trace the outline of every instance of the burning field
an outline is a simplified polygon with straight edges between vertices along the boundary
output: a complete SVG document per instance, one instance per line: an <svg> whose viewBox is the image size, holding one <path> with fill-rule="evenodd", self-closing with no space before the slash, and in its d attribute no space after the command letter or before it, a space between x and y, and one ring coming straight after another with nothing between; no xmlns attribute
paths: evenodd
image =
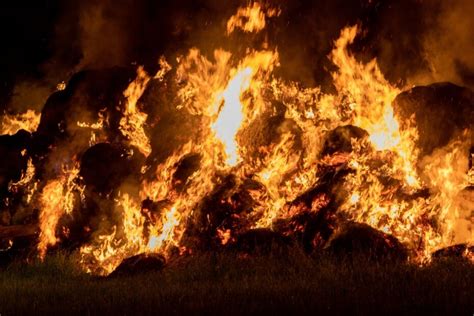
<svg viewBox="0 0 474 316"><path fill-rule="evenodd" d="M361 43L366 31L362 22L340 28L326 57L330 84L308 85L282 70L288 60L285 48L274 44L276 20L288 18L284 5L262 1L246 3L234 8L209 34L219 33L210 44L164 53L153 67L137 65L105 67L83 67L59 84L42 107L6 112L0 119L0 264L12 273L23 263L30 269L59 257L74 267L74 279L103 277L113 283L120 276L164 273L164 284L177 277L176 267L197 260L196 269L212 279L211 266L217 262L232 269L265 258L296 259L322 282L328 270L347 271L347 280L357 279L357 271L343 270L357 262L370 266L404 267L385 273L386 280L410 275L415 280L428 271L444 276L438 265L455 259L471 281L474 245L474 91L442 79L416 85L387 79L375 59L360 58L351 49ZM283 294L289 285L280 280ZM265 275L260 263L253 268ZM376 273L368 271L366 276L376 278ZM278 297L278 286L270 292ZM469 283L463 291L473 292ZM340 284L328 284L334 291ZM297 269L297 262L288 265Z"/></svg>

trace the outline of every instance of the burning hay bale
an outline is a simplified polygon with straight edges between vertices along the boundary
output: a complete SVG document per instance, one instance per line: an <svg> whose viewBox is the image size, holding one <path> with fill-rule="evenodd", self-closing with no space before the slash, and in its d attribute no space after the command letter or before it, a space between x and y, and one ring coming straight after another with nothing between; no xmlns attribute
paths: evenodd
<svg viewBox="0 0 474 316"><path fill-rule="evenodd" d="M23 130L21 130L14 135L0 135L0 197L2 201L8 190L8 184L12 181L14 182L19 181L22 174L26 169L27 165L28 157L26 153L29 148L31 140L31 134Z"/></svg>
<svg viewBox="0 0 474 316"><path fill-rule="evenodd" d="M436 251L432 254L432 258L434 262L437 262L445 260L464 260L468 262L474 262L474 246L469 245L465 243L461 243L463 244L458 244L443 248Z"/></svg>
<svg viewBox="0 0 474 316"><path fill-rule="evenodd" d="M280 233L267 229L251 229L236 236L234 241L228 244L227 249L246 254L280 254L288 250L288 249L292 244L292 239Z"/></svg>
<svg viewBox="0 0 474 316"><path fill-rule="evenodd" d="M349 125L344 126L340 126L329 132L328 133L324 142L323 148L321 152L322 157L335 155L333 154L337 153L348 153L352 152L353 148L353 141L360 141L368 138L369 134L361 128L355 126Z"/></svg>
<svg viewBox="0 0 474 316"><path fill-rule="evenodd" d="M470 129L471 140L474 140L474 93L466 88L460 87L450 83L437 83L427 86L419 86L398 95L394 102L394 109L396 114L400 119L401 123L406 125L410 123L410 118L414 115L414 124L417 128L419 133L419 139L417 144L421 151L422 155L429 154L435 149L446 145L456 134L466 129ZM401 126L405 128L408 126Z"/></svg>
<svg viewBox="0 0 474 316"><path fill-rule="evenodd" d="M136 155L132 156L129 150L122 146L105 143L100 143L89 148L83 155L81 161L81 167L80 174L83 178L86 185L102 193L106 193L119 187L126 177L139 174L140 166L140 162Z"/></svg>
<svg viewBox="0 0 474 316"><path fill-rule="evenodd" d="M407 259L408 255L406 248L394 237L377 230L368 225L359 223L348 223L341 228L331 239L326 251L341 258L356 256L364 256L370 260L381 261L387 260L404 261Z"/></svg>
<svg viewBox="0 0 474 316"><path fill-rule="evenodd" d="M146 273L155 272L161 271L164 267L166 263L165 258L159 254L151 253L143 253L125 259L109 276L110 278L122 276L129 276Z"/></svg>
<svg viewBox="0 0 474 316"><path fill-rule="evenodd" d="M0 266L7 265L13 260L26 259L32 252L33 247L36 243L39 231L39 227L35 224L30 224L28 225L20 225L0 226Z"/></svg>
<svg viewBox="0 0 474 316"><path fill-rule="evenodd" d="M290 236L301 244L304 250L308 253L319 250L323 247L331 235L333 234L335 222L335 214L337 210L335 206L328 187L322 184L300 196L296 199L285 206L289 217L277 220L274 224L275 230L287 236Z"/></svg>
<svg viewBox="0 0 474 316"><path fill-rule="evenodd" d="M266 111L260 115L247 126L239 131L239 132L236 136L242 145L246 149L244 153L244 159L251 160L262 157L262 148L270 148L271 145L280 143L284 134L289 133L294 137L294 139L291 144L291 150L297 150L302 147L301 136L302 131L295 122L294 120L285 117L285 110L283 105L278 103L274 103L274 111Z"/></svg>
<svg viewBox="0 0 474 316"><path fill-rule="evenodd" d="M180 191L184 189L186 184L187 179L194 173L199 171L201 160L201 156L198 154L189 154L181 159L178 164L176 170L173 175L173 183L177 190Z"/></svg>
<svg viewBox="0 0 474 316"><path fill-rule="evenodd" d="M193 115L183 109L177 109L173 105L177 102L177 98L176 94L179 90L176 81L167 76L163 79L151 79L146 89L140 99L144 111L148 114L147 121L149 128L150 141L152 149L149 159L151 161L162 162L178 148L192 140L198 140L202 131L198 128L202 123L202 116L198 115Z"/></svg>
<svg viewBox="0 0 474 316"><path fill-rule="evenodd" d="M67 84L65 90L59 91L50 96L43 108L41 115L41 120L35 135L35 145L38 154L46 152L49 146L59 141L74 137L75 143L80 141L75 135L82 132L85 143L89 143L90 131L104 123L96 123L100 119L99 112L107 121L106 126L99 126L107 128L105 134L110 133L110 138L120 136L119 129L121 116L120 108L116 106L125 102L123 92L134 75L134 69L116 68L83 71L74 75Z"/></svg>
<svg viewBox="0 0 474 316"><path fill-rule="evenodd" d="M265 193L265 189L263 185L256 181L248 179L240 183L234 175L228 175L223 177L219 180L219 184L203 201L196 219L196 228L190 230L190 234L198 236L199 244L205 248L216 246L227 243L229 239L219 235L219 232L229 231L233 235L237 235L249 229L256 219L252 217L252 212L260 202L258 197L262 197Z"/></svg>

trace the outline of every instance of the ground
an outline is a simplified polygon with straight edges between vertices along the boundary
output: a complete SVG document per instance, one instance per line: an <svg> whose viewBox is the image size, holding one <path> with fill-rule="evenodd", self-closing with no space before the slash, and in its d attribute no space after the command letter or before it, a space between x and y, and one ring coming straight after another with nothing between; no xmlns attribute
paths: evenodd
<svg viewBox="0 0 474 316"><path fill-rule="evenodd" d="M146 314L175 315L187 314L218 315L278 314L345 315L391 314L404 315L474 315L474 265L456 260L442 262L421 267L409 264L381 263L370 262L363 258L349 260L324 256L310 257L297 251L284 255L261 255L244 258L235 254L202 254L174 262L162 271L139 275L110 278L97 278L80 272L72 257L62 254L50 256L43 263L13 264L0 272L0 315L35 314L127 315Z"/></svg>

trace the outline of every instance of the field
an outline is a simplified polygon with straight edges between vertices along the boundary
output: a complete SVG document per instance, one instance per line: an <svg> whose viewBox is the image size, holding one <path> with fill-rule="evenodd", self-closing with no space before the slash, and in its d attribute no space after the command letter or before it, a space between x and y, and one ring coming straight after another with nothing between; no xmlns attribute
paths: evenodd
<svg viewBox="0 0 474 316"><path fill-rule="evenodd" d="M96 278L80 272L71 257L61 254L48 257L44 263L13 264L0 272L0 315L35 314L128 315L145 314L175 315L187 314L218 315L269 314L294 314L363 315L371 314L426 315L472 315L474 311L474 265L458 261L447 261L422 267L407 264L373 263L363 258L353 259L337 259L329 257L311 258L297 251L284 256L262 255L244 258L234 254L204 254L174 262L160 272L111 278Z"/></svg>

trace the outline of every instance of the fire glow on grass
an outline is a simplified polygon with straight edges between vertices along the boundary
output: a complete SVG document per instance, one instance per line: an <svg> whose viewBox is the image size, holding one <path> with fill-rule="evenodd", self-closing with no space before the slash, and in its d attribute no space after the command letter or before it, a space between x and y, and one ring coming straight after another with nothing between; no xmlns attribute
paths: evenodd
<svg viewBox="0 0 474 316"><path fill-rule="evenodd" d="M418 136L416 127L408 121L403 131L395 116L392 102L401 90L386 81L375 60L365 64L359 62L347 51L357 34L356 26L343 29L329 57L338 69L332 73L336 94L323 94L319 88L304 88L275 76L274 69L279 66L278 50L249 50L241 59L227 51L216 49L211 61L194 48L178 59L173 79L180 83L174 107L200 118L199 139L190 141L179 148L157 167L152 180L143 180L140 188L124 189L114 200L118 223L103 222L98 230L92 234L89 242L80 248L81 263L85 270L96 274L109 275L125 258L144 252L156 252L168 256L172 249L186 251L181 241L191 219L199 210L202 201L219 183L221 174L233 174L238 185L252 179L263 186L248 191L255 203L241 219L251 222L251 227L271 228L275 220L290 217L302 211L300 207L287 205L318 183L317 171L327 165L344 165L352 170L340 188L338 212L346 217L394 235L410 249L412 260L428 260L432 251L455 242L470 242L473 238L471 223L463 219L463 205L457 200L459 191L468 183L466 151L469 143L461 137L422 161L418 161L418 151L415 145ZM73 180L78 178L78 167L75 163L73 168L63 168L63 174L43 187L41 197L39 254L43 258L48 248L58 242L56 233L59 217L71 210L72 191L82 190ZM138 102L151 79L140 66L136 78L123 93L127 100L120 126L123 136L147 158L152 150L146 130L148 114L140 110ZM324 133L337 127L350 124L362 128L370 134L367 140L352 139L354 151L327 157L319 157ZM258 32L264 29L268 18L278 16L280 11L254 3L248 7L241 8L227 22L227 36L237 31ZM284 122L270 144L256 148L251 137L244 133L263 116L277 112L275 102L284 106ZM201 165L178 190L174 178L178 164L184 157L199 152ZM154 214L140 203L147 199L166 202L159 215ZM223 244L231 242L235 232L222 226L216 231ZM310 211L317 212L329 203L327 196L322 195L314 201ZM78 127L99 130L104 126L104 117L100 115L97 124L77 123ZM162 80L172 67L161 58L161 70L153 77ZM434 193L428 197L412 194L423 187ZM397 181L389 187L381 180L385 175ZM398 198L402 194L414 196L409 199ZM95 143L95 131L89 143ZM436 218L437 225L432 224L431 218Z"/></svg>

